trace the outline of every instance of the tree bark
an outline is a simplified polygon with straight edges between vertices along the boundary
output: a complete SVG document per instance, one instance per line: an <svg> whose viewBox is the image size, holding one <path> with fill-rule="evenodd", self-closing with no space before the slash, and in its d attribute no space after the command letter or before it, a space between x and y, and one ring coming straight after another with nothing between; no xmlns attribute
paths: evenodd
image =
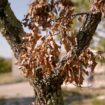
<svg viewBox="0 0 105 105"><path fill-rule="evenodd" d="M0 0L0 31L2 34L6 39L11 47L11 50L12 48L14 54L16 58L18 58L21 48L22 36L23 38L24 33L21 22L16 18L12 10L11 9L10 5L8 1L9 0Z"/></svg>
<svg viewBox="0 0 105 105"><path fill-rule="evenodd" d="M36 86L34 86L34 90L35 88L36 90L33 91L35 91L35 96L37 96L35 99L35 105L64 105L62 93L61 88L60 86L57 90L52 90L45 95L46 94L43 94L42 90L43 90L42 88L39 92L38 90L41 88L38 88L36 89ZM46 90L43 91L47 91L47 87ZM48 88L49 88L49 87L48 86Z"/></svg>
<svg viewBox="0 0 105 105"><path fill-rule="evenodd" d="M42 84L36 84L38 85L34 84L33 85L34 92L35 94L35 98L34 105L64 105L63 97L61 87L60 85L59 88L53 90L50 86L46 87L43 87L43 89L40 85Z"/></svg>
<svg viewBox="0 0 105 105"><path fill-rule="evenodd" d="M28 78L29 81L34 90L36 98L35 96L35 105L64 105L62 92L61 87L62 82L63 84L63 78L59 77L61 76L56 76L54 73L51 75L45 78L46 77L43 77L42 69L40 68L36 68L35 72L36 70L36 73L35 78Z"/></svg>

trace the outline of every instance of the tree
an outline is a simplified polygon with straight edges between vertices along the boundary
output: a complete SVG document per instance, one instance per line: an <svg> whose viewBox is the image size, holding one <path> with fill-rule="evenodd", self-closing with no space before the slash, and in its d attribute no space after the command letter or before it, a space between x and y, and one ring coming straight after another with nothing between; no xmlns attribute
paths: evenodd
<svg viewBox="0 0 105 105"><path fill-rule="evenodd" d="M24 26L26 26L30 29L30 33L26 33L22 27L22 23L16 18L13 12L10 7L10 5L7 0L1 0L0 3L0 31L2 34L6 39L10 45L19 64L20 64L20 68L25 76L29 81L33 87L35 94L35 100L34 104L37 105L63 105L63 99L62 95L61 86L63 82L70 82L70 83L74 82L77 86L81 86L83 82L83 73L87 74L89 73L85 70L88 65L90 65L92 70L93 70L96 64L95 61L95 57L93 53L88 49L88 47L98 25L101 20L102 14L103 12L104 14L105 7L104 9L105 1L103 0L93 0L93 2L90 11L81 13L75 13L75 11L73 8L75 5L72 1L68 0L34 0L31 5L30 4L29 10L23 21ZM78 16L80 21L82 22L82 26L80 28L78 32L75 32L73 28L73 20ZM62 44L65 48L66 52L65 56L60 56L61 48ZM55 38L54 40L54 36L60 36L60 42L61 43L57 44ZM43 34L47 34L44 37Z"/></svg>
<svg viewBox="0 0 105 105"><path fill-rule="evenodd" d="M10 59L7 59L7 60L0 57L0 73L4 73L11 72L12 67L10 66L12 65Z"/></svg>

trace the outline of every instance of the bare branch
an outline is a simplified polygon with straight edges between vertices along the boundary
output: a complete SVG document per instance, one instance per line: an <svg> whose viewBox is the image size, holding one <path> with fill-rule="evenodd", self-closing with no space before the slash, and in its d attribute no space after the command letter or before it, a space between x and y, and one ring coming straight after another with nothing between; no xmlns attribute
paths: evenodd
<svg viewBox="0 0 105 105"><path fill-rule="evenodd" d="M70 15L72 16L69 16L73 18L81 15L81 16L84 15L88 15L90 13L86 12L81 12L83 13L77 13ZM61 16L63 17L58 17L60 18L49 20L51 21L55 21L65 18L69 18L65 16Z"/></svg>
<svg viewBox="0 0 105 105"><path fill-rule="evenodd" d="M87 48L88 47L93 36L99 23L101 20L102 13L100 12L91 12L93 13L89 13L87 17L86 18L86 19L81 28L80 28L78 33L77 34L77 53L80 53L82 50Z"/></svg>

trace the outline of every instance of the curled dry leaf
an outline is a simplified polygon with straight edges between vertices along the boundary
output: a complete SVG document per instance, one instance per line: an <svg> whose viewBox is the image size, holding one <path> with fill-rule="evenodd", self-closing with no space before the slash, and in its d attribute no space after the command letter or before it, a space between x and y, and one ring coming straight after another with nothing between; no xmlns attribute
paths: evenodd
<svg viewBox="0 0 105 105"><path fill-rule="evenodd" d="M91 8L92 11L97 11L95 10L101 11L104 15L105 17L105 0L93 0L92 3L93 1Z"/></svg>

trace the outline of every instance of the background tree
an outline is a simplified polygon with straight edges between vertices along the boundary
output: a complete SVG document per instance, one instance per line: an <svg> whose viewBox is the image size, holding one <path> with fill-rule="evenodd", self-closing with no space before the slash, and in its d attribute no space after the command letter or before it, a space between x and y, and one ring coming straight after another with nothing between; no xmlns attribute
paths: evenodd
<svg viewBox="0 0 105 105"><path fill-rule="evenodd" d="M0 73L2 73L11 72L12 66L10 59L7 59L7 60L0 57Z"/></svg>
<svg viewBox="0 0 105 105"><path fill-rule="evenodd" d="M37 0L33 1L30 5L29 10L23 21L24 26L28 27L30 31L30 33L25 33L22 27L22 24L14 15L7 0L1 0L0 3L0 31L5 38L6 38L12 49L16 58L17 58L19 65L20 63L20 68L23 72L24 76L28 79L30 83L33 87L35 94L35 105L64 105L63 100L61 88L62 83L65 82L75 83L77 86L81 86L83 82L83 73L87 74L89 73L85 70L87 66L91 64L91 69L93 70L96 64L95 61L95 57L93 53L88 49L88 47L98 25L101 20L102 14L102 13L104 14L105 7L104 9L105 1L103 0L93 0L93 2L89 12L75 13L74 9L75 3L69 0ZM80 28L78 32L75 32L74 29L73 24L73 20L78 16L83 16L78 20L82 23ZM65 56L60 56L61 54L61 48L62 44L65 48L66 52ZM57 44L56 39L55 41L54 36L60 36L59 44Z"/></svg>

